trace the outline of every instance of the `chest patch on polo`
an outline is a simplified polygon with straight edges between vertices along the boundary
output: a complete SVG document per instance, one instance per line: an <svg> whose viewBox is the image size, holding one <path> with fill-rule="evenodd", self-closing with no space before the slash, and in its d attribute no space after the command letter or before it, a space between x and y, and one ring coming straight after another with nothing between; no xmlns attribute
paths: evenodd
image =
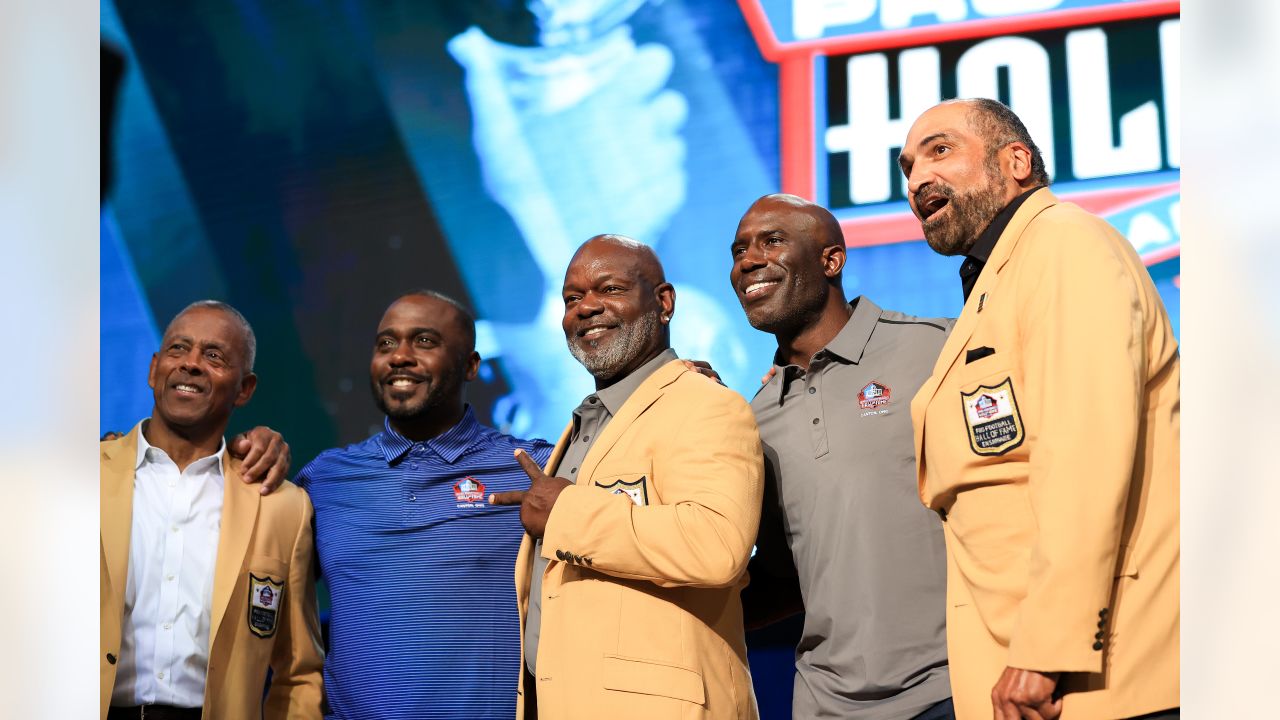
<svg viewBox="0 0 1280 720"><path fill-rule="evenodd" d="M285 587L283 582L277 583L269 577L258 577L250 572L249 576L250 584L248 615L248 622L251 632L260 637L269 637L274 634L278 624L278 618Z"/></svg>
<svg viewBox="0 0 1280 720"><path fill-rule="evenodd" d="M857 395L858 406L864 410L873 410L889 404L892 396L892 391L890 387L878 381L872 381L862 388Z"/></svg>
<svg viewBox="0 0 1280 720"><path fill-rule="evenodd" d="M980 386L971 393L961 393L964 418L972 451L979 455L1001 455L1021 445L1026 436L1011 379L1006 379L994 387Z"/></svg>
<svg viewBox="0 0 1280 720"><path fill-rule="evenodd" d="M457 507L462 509L487 507L485 500L485 484L470 476L466 476L453 485L453 493L455 497Z"/></svg>
<svg viewBox="0 0 1280 720"><path fill-rule="evenodd" d="M642 475L637 479L631 482L620 479L606 485L597 481L595 485L613 494L626 496L637 506L644 506L648 504L646 477Z"/></svg>

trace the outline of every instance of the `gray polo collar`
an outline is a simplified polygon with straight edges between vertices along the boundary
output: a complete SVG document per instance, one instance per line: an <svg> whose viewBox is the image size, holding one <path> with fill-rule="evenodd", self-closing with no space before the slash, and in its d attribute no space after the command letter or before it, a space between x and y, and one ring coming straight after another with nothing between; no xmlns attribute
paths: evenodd
<svg viewBox="0 0 1280 720"><path fill-rule="evenodd" d="M657 370L670 361L678 359L675 349L667 348L621 380L606 388L595 393L612 417L616 416L627 400L642 383Z"/></svg>
<svg viewBox="0 0 1280 720"><path fill-rule="evenodd" d="M835 337L813 357L817 358L824 353L844 363L859 364L877 324L882 315L882 309L865 296L859 296L849 302L853 312L845 325ZM797 366L781 366L777 364L777 357L775 353L774 366L776 371L766 387L771 397L776 395L779 405L781 405L791 381L803 375Z"/></svg>

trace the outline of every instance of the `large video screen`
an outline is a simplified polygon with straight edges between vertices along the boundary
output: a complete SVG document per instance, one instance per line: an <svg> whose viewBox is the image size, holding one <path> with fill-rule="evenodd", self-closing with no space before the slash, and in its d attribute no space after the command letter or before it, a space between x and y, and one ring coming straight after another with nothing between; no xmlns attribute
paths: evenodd
<svg viewBox="0 0 1280 720"><path fill-rule="evenodd" d="M455 296L476 309L483 368L469 395L481 420L520 436L555 438L593 382L562 341L559 287L576 245L597 233L625 233L655 247L678 291L672 342L681 356L709 360L731 387L750 398L771 362L773 339L749 327L729 286L730 244L739 217L756 197L783 189L831 207L843 224L850 252L845 289L888 308L925 316L956 316L962 303L956 260L929 251L905 202L895 154L916 114L940 100L960 96L991 96L1012 104L1044 151L1057 194L1104 216L1128 236L1145 259L1177 327L1179 316L1178 3L1063 0L941 0L894 3L871 0L604 0L443 2L298 0L174 3L103 0L102 37L127 57L113 140L115 181L102 209L102 428L126 429L150 411L145 367L165 322L189 301L222 298L243 310L259 333L259 391L232 429L263 423L285 432L299 466L324 448L361 439L382 426L366 386L375 325L388 302L407 289L432 288Z"/></svg>

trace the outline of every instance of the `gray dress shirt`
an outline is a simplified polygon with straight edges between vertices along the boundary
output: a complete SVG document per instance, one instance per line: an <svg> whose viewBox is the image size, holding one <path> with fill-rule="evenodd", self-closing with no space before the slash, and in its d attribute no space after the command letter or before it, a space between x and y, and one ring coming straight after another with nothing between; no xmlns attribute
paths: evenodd
<svg viewBox="0 0 1280 720"><path fill-rule="evenodd" d="M578 468L601 432L630 396L653 372L678 357L673 349L668 348L621 380L608 387L587 396L573 412L573 428L570 435L570 441L557 467L550 470L553 475L576 483ZM542 556L542 541L539 537L534 544L534 558L524 639L524 656L529 673L536 676L535 669L540 630L541 590L543 575L549 561Z"/></svg>
<svg viewBox="0 0 1280 720"><path fill-rule="evenodd" d="M940 518L922 505L918 493L909 402L930 373L954 320L917 318L881 309L865 297L853 300L853 314L838 335L811 359L807 372L797 366L782 366L751 402L765 447L766 496L758 559L773 576L796 575L805 607L804 627L797 652L793 718L908 719L950 696L945 633L946 558ZM768 545L768 538L784 538L791 555ZM791 561L769 567L769 557Z"/></svg>

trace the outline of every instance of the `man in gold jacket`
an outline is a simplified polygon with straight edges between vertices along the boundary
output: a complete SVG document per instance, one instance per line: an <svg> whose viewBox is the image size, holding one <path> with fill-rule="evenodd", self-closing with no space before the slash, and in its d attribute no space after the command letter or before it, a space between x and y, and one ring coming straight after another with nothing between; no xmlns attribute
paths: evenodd
<svg viewBox="0 0 1280 720"><path fill-rule="evenodd" d="M267 497L241 479L241 461L228 455L223 436L232 411L250 400L257 383L252 370L255 343L251 327L237 311L221 302L202 301L189 306L169 323L148 375L155 399L153 413L124 437L101 443L100 630L101 718L197 719L320 718L322 653L313 577L311 504L304 492L287 482ZM268 670L272 671L270 689L264 701Z"/></svg>
<svg viewBox="0 0 1280 720"><path fill-rule="evenodd" d="M1169 318L1143 264L1128 241L1103 220L1052 196L1039 151L1016 115L995 100L946 102L925 112L912 126L898 161L908 180L908 197L931 247L945 255L968 255L960 271L967 302L933 370L912 403L921 499L943 519L948 553L948 646L958 719L1083 718L1178 717L1179 694L1179 357Z"/></svg>
<svg viewBox="0 0 1280 720"><path fill-rule="evenodd" d="M527 531L515 567L525 669L517 701L517 717L549 720L755 718L758 714L747 666L740 593L760 516L763 466L759 433L748 404L738 395L687 367L669 347L669 327L676 298L652 249L620 236L599 236L582 245L570 263L563 286L565 335L571 352L595 377L597 390L581 402L543 471L521 450L516 455L532 480L528 492L496 493L491 503L521 503L521 519Z"/></svg>

